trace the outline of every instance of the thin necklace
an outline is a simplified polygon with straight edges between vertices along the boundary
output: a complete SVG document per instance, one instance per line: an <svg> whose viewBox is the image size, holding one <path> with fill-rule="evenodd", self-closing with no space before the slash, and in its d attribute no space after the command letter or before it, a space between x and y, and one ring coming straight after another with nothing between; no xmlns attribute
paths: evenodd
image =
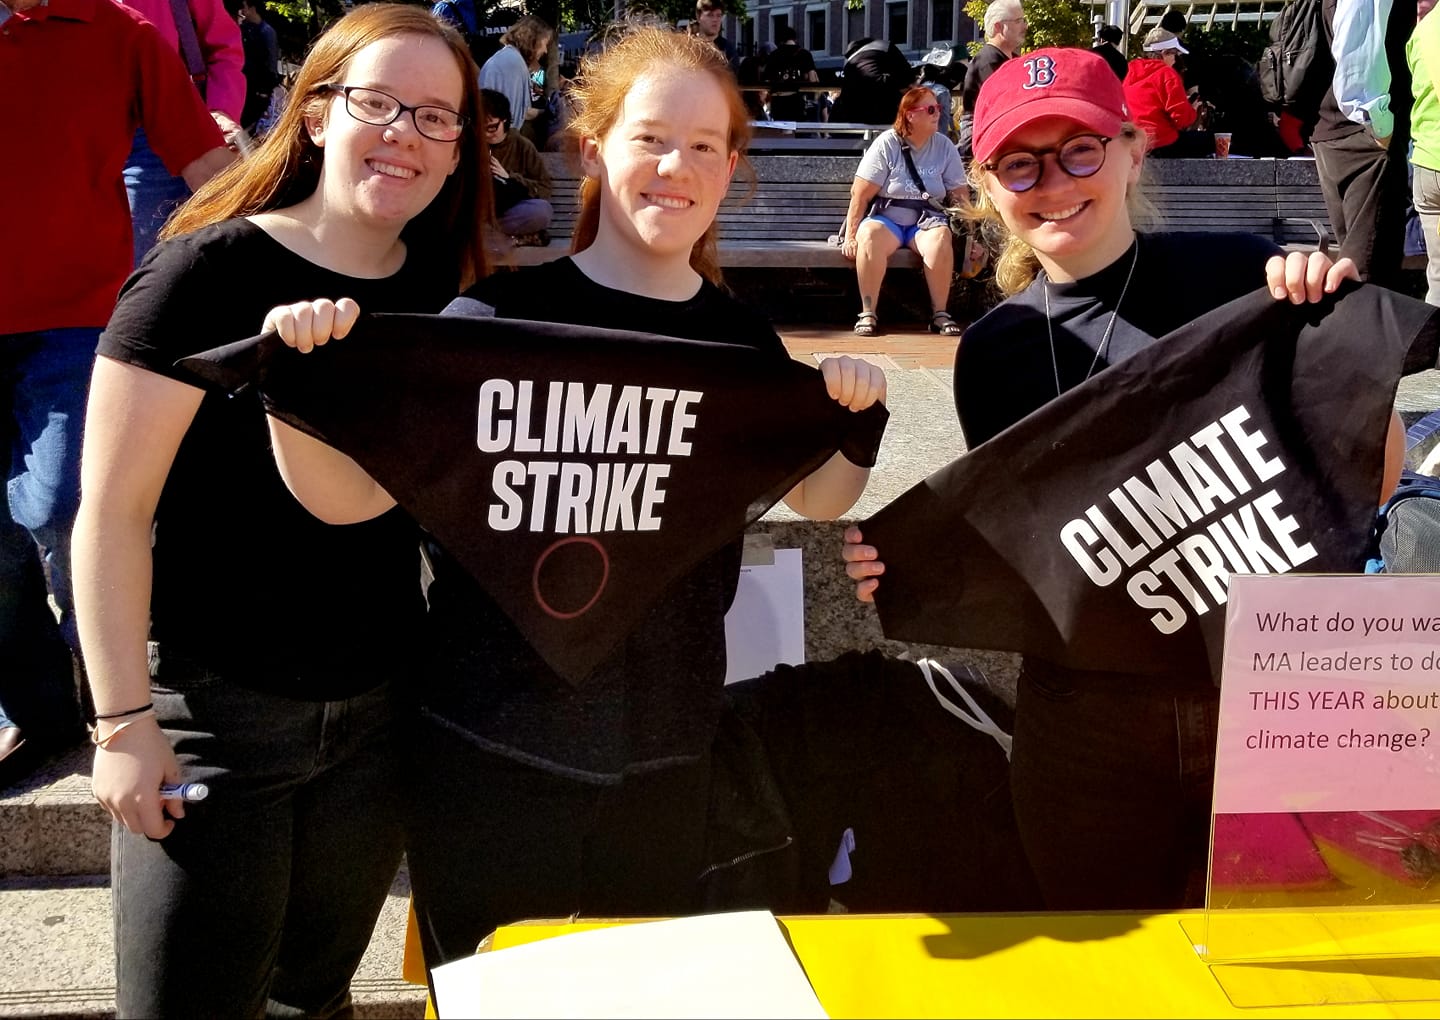
<svg viewBox="0 0 1440 1020"><path fill-rule="evenodd" d="M1137 234L1134 249L1134 253L1125 282L1091 364L1082 383L1091 377L1108 347L1122 303L1128 291L1138 261L1139 241ZM1047 329L1057 398L1062 392L1058 370L1058 360L1051 317L1048 273L1043 283L1044 305L1046 316Z"/></svg>

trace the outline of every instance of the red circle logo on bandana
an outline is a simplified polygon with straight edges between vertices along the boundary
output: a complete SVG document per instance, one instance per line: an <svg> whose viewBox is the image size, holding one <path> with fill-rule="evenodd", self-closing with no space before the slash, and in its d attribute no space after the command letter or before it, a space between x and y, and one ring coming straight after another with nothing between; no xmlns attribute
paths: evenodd
<svg viewBox="0 0 1440 1020"><path fill-rule="evenodd" d="M537 558L532 574L532 589L537 605L548 615L561 621L580 617L594 607L607 585L610 568L608 554L600 542L590 536L580 535L559 539L546 548Z"/></svg>

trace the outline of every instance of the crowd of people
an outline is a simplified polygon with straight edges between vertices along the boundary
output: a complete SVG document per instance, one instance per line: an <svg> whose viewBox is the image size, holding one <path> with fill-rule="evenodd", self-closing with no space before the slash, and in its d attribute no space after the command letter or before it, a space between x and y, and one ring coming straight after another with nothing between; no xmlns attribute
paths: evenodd
<svg viewBox="0 0 1440 1020"><path fill-rule="evenodd" d="M496 265L496 236L545 238L553 189L526 125L545 114L531 88L555 29L526 14L481 65L461 13L404 4L362 4L340 18L311 47L278 111L275 37L257 0L176 27L169 8L98 0L5 0L0 88L37 90L86 114L72 147L55 146L7 202L6 230L32 253L0 281L13 439L0 593L0 762L76 742L83 717L91 723L94 795L115 820L112 853L118 1016L345 1014L351 980L401 858L407 852L424 957L431 967L470 953L495 926L533 916L681 914L717 905L701 893L718 774L711 750L726 717L724 620L740 577L740 527L666 589L579 684L543 659L478 576L350 454L272 414L261 392L221 393L180 363L187 356L268 331L315 365L372 311L527 321L594 330L585 341L603 347L619 330L738 349L756 386L790 367L775 328L721 285L714 219L745 158L756 103L712 0L699 0L694 33L639 25L587 57L567 88L563 133L584 174L570 254L523 271ZM1146 159L1172 146L1196 118L1175 63L1187 53L1179 32L1158 27L1124 66L1108 32L1097 47L1023 49L1028 26L1018 0L996 0L985 13L985 46L968 64L937 50L916 71L890 42L859 39L848 54L835 117L888 125L859 162L841 242L859 277L858 335L876 335L886 260L903 246L919 254L932 308L930 332L957 339L955 403L968 447L979 446L1197 317L1264 285L1275 301L1324 302L1348 280L1387 281L1392 184L1411 120L1397 72L1382 103L1344 90L1327 96L1310 137L1340 243L1339 255L1288 253L1253 235L1142 232L1132 216ZM1166 674L1079 671L1027 652L1020 677L1009 777L1017 884L989 890L1003 909L1151 909L1193 905L1203 871L1216 694L1207 662L1179 663ZM841 444L801 470L783 500L806 518L840 518L865 489L874 455ZM957 217L989 224L1002 302L966 330L948 312ZM849 418L885 402L886 377L874 364L827 357L809 382ZM771 114L804 111L814 62L786 29L759 72ZM1416 109L1416 208L1436 228L1435 89L1417 68ZM839 553L863 603L885 590L885 553L852 526ZM1396 477L1394 421L1373 467L1382 503ZM54 108L23 107L20 136L54 140ZM1396 1L1384 61L1404 60L1411 27ZM1414 67L1440 66L1427 20L1409 47ZM1337 0L1337 63L1356 29ZM204 782L211 796L191 804L167 788ZM273 119L251 152L243 131Z"/></svg>

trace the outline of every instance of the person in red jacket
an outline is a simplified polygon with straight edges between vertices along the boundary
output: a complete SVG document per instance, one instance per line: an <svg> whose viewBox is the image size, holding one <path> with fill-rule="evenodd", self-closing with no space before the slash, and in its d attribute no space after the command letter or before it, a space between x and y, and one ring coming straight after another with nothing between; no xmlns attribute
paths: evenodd
<svg viewBox="0 0 1440 1020"><path fill-rule="evenodd" d="M1163 150L1177 141L1180 132L1194 123L1198 113L1187 97L1184 82L1174 66L1178 56L1188 53L1174 33L1156 27L1148 33L1144 41L1145 57L1130 61L1124 81L1125 100L1134 122L1147 134L1147 151L1156 156L1172 155Z"/></svg>

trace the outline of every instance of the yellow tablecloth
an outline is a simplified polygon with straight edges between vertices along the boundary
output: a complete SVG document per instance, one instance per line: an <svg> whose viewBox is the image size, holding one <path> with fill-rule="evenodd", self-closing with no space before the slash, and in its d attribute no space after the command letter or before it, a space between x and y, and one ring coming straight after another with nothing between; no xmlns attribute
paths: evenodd
<svg viewBox="0 0 1440 1020"><path fill-rule="evenodd" d="M1062 915L838 915L780 918L821 1002L832 1017L1225 1017L1440 1017L1440 909L1405 912L1402 943L1434 947L1435 957L1424 959L1365 959L1331 962L1210 965L1196 955L1191 937L1202 931L1203 913ZM492 950L605 925L594 922L528 924L503 927L494 935ZM1409 1001L1363 1001L1387 997Z"/></svg>

